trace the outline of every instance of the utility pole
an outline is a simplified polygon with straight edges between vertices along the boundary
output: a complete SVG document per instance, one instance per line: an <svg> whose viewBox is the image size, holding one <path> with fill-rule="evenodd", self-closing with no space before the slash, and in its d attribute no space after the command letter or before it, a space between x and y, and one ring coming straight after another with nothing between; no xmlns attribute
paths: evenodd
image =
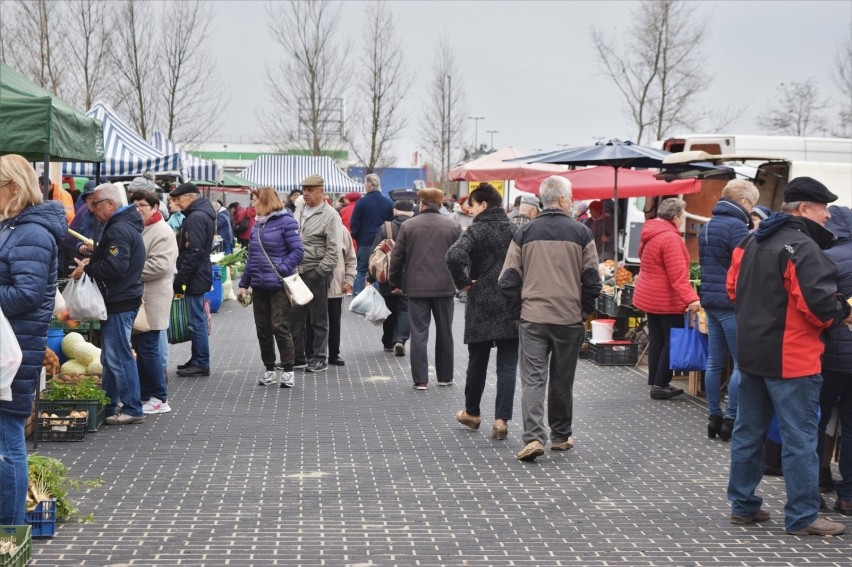
<svg viewBox="0 0 852 567"><path fill-rule="evenodd" d="M451 106L452 99L451 80L451 76L447 74L447 80L448 84L447 91L448 95L447 100L447 148L446 171L445 175L446 179L446 187L448 193L449 191L449 172L451 165L450 161L451 159L451 141L452 137L451 124Z"/></svg>
<svg viewBox="0 0 852 567"><path fill-rule="evenodd" d="M484 119L484 117L478 116L472 116L467 118L475 121L475 136L474 153L477 153L479 149L478 142L478 122Z"/></svg>
<svg viewBox="0 0 852 567"><path fill-rule="evenodd" d="M486 132L491 135L490 147L493 152L494 149L494 135L495 133L499 133L499 131L495 130L487 130Z"/></svg>

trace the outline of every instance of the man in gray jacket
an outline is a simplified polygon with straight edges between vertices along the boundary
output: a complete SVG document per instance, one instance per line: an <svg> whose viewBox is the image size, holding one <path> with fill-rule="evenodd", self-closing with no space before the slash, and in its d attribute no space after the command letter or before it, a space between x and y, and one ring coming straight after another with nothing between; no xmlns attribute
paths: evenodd
<svg viewBox="0 0 852 567"><path fill-rule="evenodd" d="M328 368L327 358L329 330L328 311L328 290L331 278L339 259L338 242L338 232L342 226L337 212L324 201L324 179L318 175L310 175L302 182L304 207L296 213L304 254L303 259L298 269L302 279L313 294L313 300L304 306L293 306L290 317L295 353L295 361L294 368L304 368L310 372L320 372ZM306 324L310 325L313 332L313 356L310 361L306 360L305 354Z"/></svg>
<svg viewBox="0 0 852 567"><path fill-rule="evenodd" d="M431 319L434 315L436 328L435 363L438 385L443 387L453 383L453 339L452 332L455 286L445 261L446 253L463 232L459 224L440 214L444 195L440 189L428 188L419 191L420 207L419 215L401 224L391 258L389 282L394 294L407 293L409 300L410 344L410 363L415 390L426 390L428 381L427 344ZM403 272L405 275L406 289L401 289Z"/></svg>

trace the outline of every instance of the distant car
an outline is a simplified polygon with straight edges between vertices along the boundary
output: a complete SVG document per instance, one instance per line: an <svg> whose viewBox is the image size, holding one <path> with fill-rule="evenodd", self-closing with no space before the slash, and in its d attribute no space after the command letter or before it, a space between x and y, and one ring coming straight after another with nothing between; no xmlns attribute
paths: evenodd
<svg viewBox="0 0 852 567"><path fill-rule="evenodd" d="M417 191L409 189L397 189L389 191L388 195L393 201L406 200L410 200L416 203L418 199Z"/></svg>

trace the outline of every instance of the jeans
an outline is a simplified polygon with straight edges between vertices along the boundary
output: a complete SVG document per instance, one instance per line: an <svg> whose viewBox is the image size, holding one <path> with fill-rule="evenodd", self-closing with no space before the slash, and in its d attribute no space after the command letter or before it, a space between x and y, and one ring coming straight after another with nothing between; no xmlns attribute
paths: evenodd
<svg viewBox="0 0 852 567"><path fill-rule="evenodd" d="M204 294L194 295L187 294L185 297L187 302L189 321L189 328L191 340L191 356L190 365L209 369L210 366L210 357L207 318L204 306Z"/></svg>
<svg viewBox="0 0 852 567"><path fill-rule="evenodd" d="M139 378L140 394L140 400L148 400L153 397L163 401L167 401L167 392L164 369L160 349L161 330L153 330L143 333L136 334L131 336L131 341L136 354L136 364Z"/></svg>
<svg viewBox="0 0 852 567"><path fill-rule="evenodd" d="M670 365L669 349L670 337L670 329L675 328L683 328L684 315L658 314L648 313L648 331L649 335L648 354L648 363L649 371L648 384L653 386L666 387L670 385L673 375Z"/></svg>
<svg viewBox="0 0 852 567"><path fill-rule="evenodd" d="M803 529L817 519L820 505L818 486L819 462L817 455L818 407L822 378L819 374L793 379L757 376L742 372L739 387L739 409L731 441L731 464L727 495L732 504L733 515L749 516L757 512L764 501L754 493L764 474L765 454L764 443L774 408L779 421L782 443L782 464L787 495L785 510L785 526L788 532Z"/></svg>
<svg viewBox="0 0 852 567"><path fill-rule="evenodd" d="M280 356L280 361L286 371L291 371L294 363L294 345L289 323L291 308L291 303L285 290L268 290L254 289L253 294L253 312L257 337L261 354L261 360L267 372L275 369L276 355L276 343Z"/></svg>
<svg viewBox="0 0 852 567"><path fill-rule="evenodd" d="M414 384L428 384L428 360L427 347L431 320L434 315L436 336L435 341L435 361L436 377L439 382L453 382L453 364L454 342L452 332L452 327L454 308L454 298L450 297L418 298L409 298L410 342L409 360Z"/></svg>
<svg viewBox="0 0 852 567"><path fill-rule="evenodd" d="M526 444L536 439L543 444L547 441L544 426L545 397L547 397L547 416L553 442L561 442L572 436L573 408L573 387L579 351L585 336L585 327L580 323L569 325L544 324L521 320L518 325L519 333L520 358L519 370L522 387L522 410L524 426L523 441Z"/></svg>
<svg viewBox="0 0 852 567"><path fill-rule="evenodd" d="M728 353L730 353L733 361L733 368L727 388L728 394L728 402L724 416L734 420L737 414L738 394L738 387L740 376L737 360L736 349L737 330L734 310L729 309L705 308L708 328L708 357L705 375L705 384L708 407L708 415L723 415L720 404L721 375L727 360Z"/></svg>
<svg viewBox="0 0 852 567"><path fill-rule="evenodd" d="M169 355L169 347L167 330L165 329L160 331L159 346L159 350L162 364L164 372L166 371L168 365Z"/></svg>
<svg viewBox="0 0 852 567"><path fill-rule="evenodd" d="M819 438L820 456L822 456L822 446L827 423L831 416L831 408L834 404L822 404L827 388L834 394L832 402L837 401L839 409L841 432L839 467L841 478L835 485L838 498L846 500L852 499L852 370L845 372L839 372L832 370L823 370L823 376L824 380L821 397L822 415L819 427Z"/></svg>
<svg viewBox="0 0 852 567"><path fill-rule="evenodd" d="M365 286L365 278L368 271L369 259L373 249L371 243L360 243L359 241L356 256L357 263L356 276L353 285L353 296L354 296L361 292Z"/></svg>
<svg viewBox="0 0 852 567"><path fill-rule="evenodd" d="M386 303L387 307L391 312L391 315L387 317L383 323L382 343L384 348L392 348L396 342L404 344L408 341L410 333L410 328L408 310L408 297L405 295L397 295L391 294L382 296Z"/></svg>
<svg viewBox="0 0 852 567"><path fill-rule="evenodd" d="M102 380L103 388L111 401L106 407L105 412L107 416L114 415L118 401L123 403L122 412L132 416L143 416L141 400L139 376L137 366L130 349L131 329L137 313L138 309L109 314L106 321L101 323L101 338L102 342L101 361L103 367Z"/></svg>
<svg viewBox="0 0 852 567"><path fill-rule="evenodd" d="M0 525L24 525L25 519L26 497L28 486L28 473L27 456L24 430L27 417L0 412Z"/></svg>
<svg viewBox="0 0 852 567"><path fill-rule="evenodd" d="M469 356L465 389L465 410L469 415L480 416L480 404L485 386L488 364L492 347L496 346L497 350L496 370L497 378L497 390L495 404L495 419L502 419L507 421L512 420L513 402L516 380L516 371L518 360L518 339L500 339L493 341L472 343L468 344Z"/></svg>

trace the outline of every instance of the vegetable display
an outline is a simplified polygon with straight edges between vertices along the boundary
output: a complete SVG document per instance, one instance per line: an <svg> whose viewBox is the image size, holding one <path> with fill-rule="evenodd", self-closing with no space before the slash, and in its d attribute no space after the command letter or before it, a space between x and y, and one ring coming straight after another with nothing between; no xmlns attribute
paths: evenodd
<svg viewBox="0 0 852 567"><path fill-rule="evenodd" d="M69 489L78 489L81 483L85 486L94 487L102 485L102 480L81 481L67 476L68 468L60 461L54 458L31 454L28 458L29 486L27 494L26 506L27 512L35 509L41 501L56 499L56 520L61 522L79 515L79 511L68 496ZM90 516L83 520L91 521Z"/></svg>
<svg viewBox="0 0 852 567"><path fill-rule="evenodd" d="M93 377L85 377L73 383L64 383L57 380L52 381L50 390L45 391L43 395L43 399L48 400L94 400L98 402L98 407L105 407L110 401L104 390L99 386Z"/></svg>

